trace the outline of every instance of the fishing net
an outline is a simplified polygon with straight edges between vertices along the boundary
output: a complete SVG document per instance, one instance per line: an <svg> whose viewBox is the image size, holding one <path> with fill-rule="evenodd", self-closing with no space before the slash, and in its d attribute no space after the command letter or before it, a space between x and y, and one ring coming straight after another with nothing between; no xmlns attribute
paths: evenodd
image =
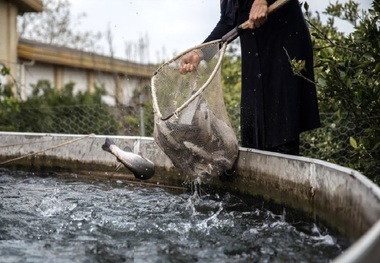
<svg viewBox="0 0 380 263"><path fill-rule="evenodd" d="M227 44L221 45L221 41L214 41L195 47L184 52L159 67L152 78L152 92L155 121L154 137L156 142L163 151L171 160L176 167L181 169L185 174L198 176L202 175L217 176L232 168L238 153L238 142L235 134L231 126L225 106L222 89L220 66ZM196 70L182 75L179 70L184 56L194 51L201 55L202 59Z"/></svg>

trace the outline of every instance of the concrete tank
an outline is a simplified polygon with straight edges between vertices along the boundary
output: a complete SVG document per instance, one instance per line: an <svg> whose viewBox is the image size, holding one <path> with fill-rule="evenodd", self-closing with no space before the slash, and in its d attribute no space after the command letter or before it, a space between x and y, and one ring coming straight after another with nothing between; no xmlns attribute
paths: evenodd
<svg viewBox="0 0 380 263"><path fill-rule="evenodd" d="M350 239L354 242L343 254L334 260L334 262L380 262L380 225L380 188L360 173L344 167L315 159L280 154L244 148L240 148L236 168L236 174L224 180L213 178L207 181L208 185L213 188L259 197L303 212L307 215L324 222ZM0 161L1 167L20 168L50 169L75 172L85 176L107 176L114 171L116 162L114 156L101 150L101 146L107 136L21 133L0 132L0 142L1 148ZM153 161L157 168L156 175L148 181L151 183L178 186L182 186L184 180L189 178L176 169L168 158L158 147L154 142L153 138L122 136L111 136L116 144L122 148L128 146L142 152L144 156ZM123 172L114 175L120 179L134 180L134 176Z"/></svg>

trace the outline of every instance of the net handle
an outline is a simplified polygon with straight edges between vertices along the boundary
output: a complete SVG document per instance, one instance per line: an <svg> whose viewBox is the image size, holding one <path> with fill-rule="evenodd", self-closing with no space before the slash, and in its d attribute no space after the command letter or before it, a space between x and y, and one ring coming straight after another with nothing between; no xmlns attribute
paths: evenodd
<svg viewBox="0 0 380 263"><path fill-rule="evenodd" d="M154 76L160 72L162 68L169 64L170 64L175 61L179 58L185 54L197 49L200 49L206 46L211 45L217 43L219 43L223 40L219 39L216 39L218 40L212 40L212 41L196 45L181 52L175 56L158 67L154 74L153 74Z"/></svg>
<svg viewBox="0 0 380 263"><path fill-rule="evenodd" d="M221 39L212 41L207 43L204 43L184 51L162 65L157 69L151 81L152 92L154 113L162 120L165 121L169 119L174 115L177 115L205 89L212 80L220 66L228 43L238 36L241 32L249 27L249 19L226 34ZM155 77L160 70L166 65L171 63L183 55L193 50L212 43L217 43L219 42L223 43L221 50L221 54L218 59L217 63L213 71L208 79L196 93L195 93L184 103L171 114L163 118L158 105L156 94L156 88L154 83ZM292 0L278 0L271 4L268 8L268 14L272 13L280 8Z"/></svg>
<svg viewBox="0 0 380 263"><path fill-rule="evenodd" d="M156 77L163 68L179 58L185 54L197 49L200 49L206 46L218 43L221 43L221 39L217 39L219 40L214 40L209 42L200 44L186 50L180 53L171 59L160 66L155 72L151 79L152 97L154 114L159 118L164 121L179 113L186 105L195 99L195 98L200 92L195 93L184 103L183 103L181 107L176 109L176 111L164 118L163 117L160 111L156 94L156 87L155 83ZM217 63L213 71L207 81L200 89L203 91L211 81L216 73L218 68L220 65L226 48L224 47L221 54L218 59ZM225 46L227 45L224 45L221 47Z"/></svg>
<svg viewBox="0 0 380 263"><path fill-rule="evenodd" d="M209 84L211 82L218 71L221 65L227 45L227 42L225 42L220 50L220 55L216 64L212 72L205 83L202 86L202 87L197 90L193 95L171 114L164 118L163 119L161 115L161 120L165 121L169 119L174 115L178 115L182 110L198 96L202 93Z"/></svg>
<svg viewBox="0 0 380 263"><path fill-rule="evenodd" d="M246 21L235 28L233 29L222 37L222 41L225 42L229 42L236 38L242 31L249 28L250 21L248 20ZM268 7L268 15L272 13L280 8L292 0L278 0L276 1Z"/></svg>

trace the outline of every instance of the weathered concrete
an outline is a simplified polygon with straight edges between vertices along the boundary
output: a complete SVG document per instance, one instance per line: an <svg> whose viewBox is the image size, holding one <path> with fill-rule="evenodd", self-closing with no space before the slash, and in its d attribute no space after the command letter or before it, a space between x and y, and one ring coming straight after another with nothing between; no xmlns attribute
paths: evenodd
<svg viewBox="0 0 380 263"><path fill-rule="evenodd" d="M350 169L315 159L291 156L249 149L241 148L236 167L236 174L228 180L223 182L218 178L212 178L206 182L211 187L261 197L274 202L303 212L317 220L321 220L356 242L344 254L334 261L339 262L377 262L380 257L380 251L376 248L380 246L380 188L361 174ZM101 150L101 146L104 142L106 136L94 136L23 133L8 133L2 132L0 136L0 166L21 169L48 169L70 171L86 176L108 176L114 172L116 161L112 155ZM143 155L153 161L157 167L156 175L149 182L176 186L180 186L192 176L182 175L156 145L152 138L113 136L115 143L122 148L126 146L139 148ZM135 178L124 170L117 173L117 178L131 180Z"/></svg>
<svg viewBox="0 0 380 263"><path fill-rule="evenodd" d="M0 0L0 71L4 66L10 70L10 75L2 76L0 73L0 83L4 84L9 83L13 83L15 80L10 76L16 77L17 69L17 45L18 41L17 24L17 15L27 12L41 12L43 7L41 0L15 0L11 1L7 0ZM14 85L13 91L15 95L17 94L16 85Z"/></svg>

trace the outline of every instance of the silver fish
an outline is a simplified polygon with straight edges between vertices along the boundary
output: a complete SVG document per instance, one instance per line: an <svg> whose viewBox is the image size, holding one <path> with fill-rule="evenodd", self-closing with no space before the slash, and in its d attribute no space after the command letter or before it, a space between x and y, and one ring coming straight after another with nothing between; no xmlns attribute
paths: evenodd
<svg viewBox="0 0 380 263"><path fill-rule="evenodd" d="M137 179L145 180L150 178L154 175L155 171L155 166L153 162L147 159L140 155L134 153L128 149L128 151L124 151L117 146L115 144L112 139L106 138L106 140L102 147L103 150L109 152L115 156L126 168L132 172Z"/></svg>
<svg viewBox="0 0 380 263"><path fill-rule="evenodd" d="M224 121L218 118L209 108L205 99L199 98L195 110L191 109L185 108L182 113L190 110L192 114L189 114L190 124L188 119L183 122L181 116L164 121L156 117L155 124L155 132L154 136L157 144L172 161L175 166L183 170L186 174L191 175L221 176L226 170L230 170L233 166L238 153L238 144L236 136L232 128Z"/></svg>

